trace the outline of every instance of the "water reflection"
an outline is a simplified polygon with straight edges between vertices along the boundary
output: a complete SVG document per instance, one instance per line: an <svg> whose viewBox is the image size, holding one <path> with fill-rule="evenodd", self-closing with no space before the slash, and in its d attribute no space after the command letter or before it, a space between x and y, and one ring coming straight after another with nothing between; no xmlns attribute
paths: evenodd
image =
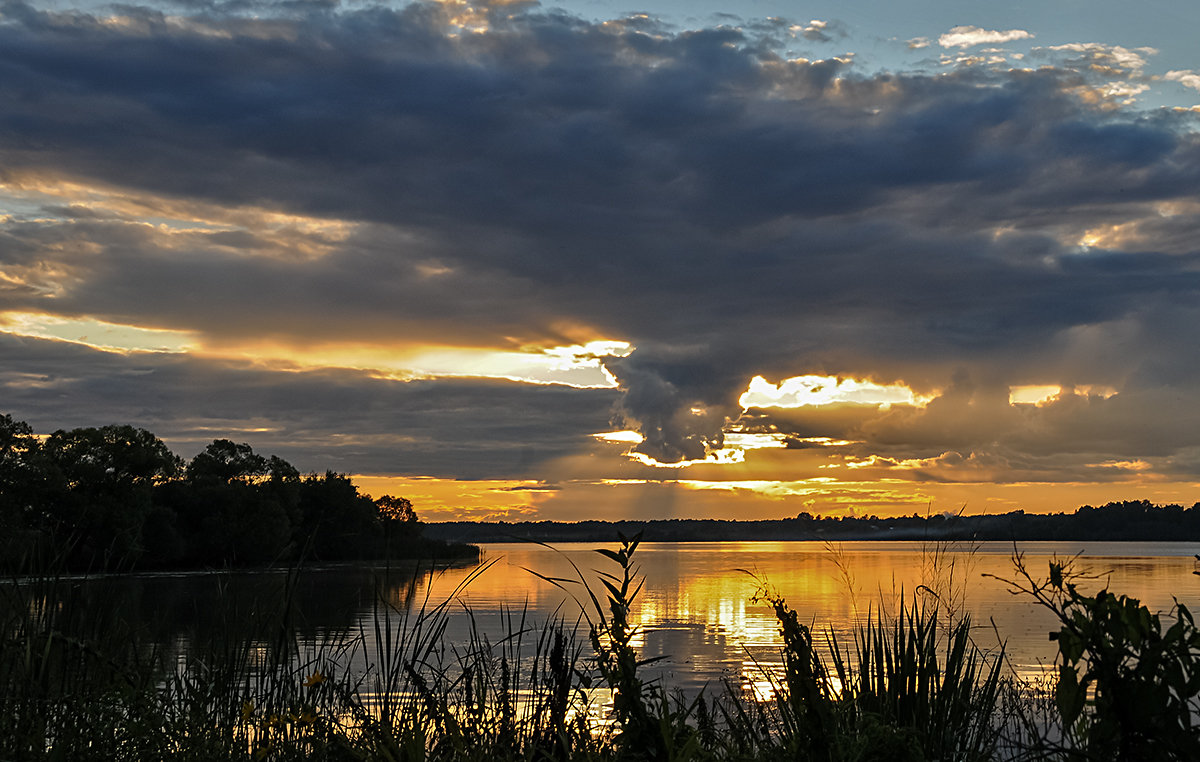
<svg viewBox="0 0 1200 762"><path fill-rule="evenodd" d="M819 634L830 632L843 644L850 644L853 630L875 616L895 614L902 599L941 607L943 619L972 615L974 643L985 652L996 653L1003 643L1013 670L1027 677L1040 675L1056 653L1047 633L1056 628L1053 616L1024 596L1013 595L1002 580L1014 578L1011 543L936 545L908 542L862 542L831 546L820 543L785 542L642 544L635 557L647 582L631 614L642 631L641 649L647 657L667 657L654 668L676 686L694 687L726 677L740 676L753 683L764 678L752 672L775 669L780 641L777 623L769 606L753 600L761 582L768 584ZM1098 590L1107 583L1112 591L1138 598L1153 611L1170 612L1175 597L1192 608L1200 597L1200 578L1193 576L1192 546L1181 543L1022 543L1026 565L1033 573L1045 575L1050 558L1067 558L1082 553L1078 566L1099 576L1087 589ZM540 545L486 545L486 555L495 565L468 588L462 600L478 614L502 604L530 606L531 610L569 610L586 600L580 587L575 599L527 571L557 577L583 576L594 584L595 571L605 569L608 562L593 551L597 546L563 545L551 550ZM450 573L439 585L451 584L456 576Z"/></svg>
<svg viewBox="0 0 1200 762"><path fill-rule="evenodd" d="M413 608L429 593L429 581L439 570L411 565L389 568L314 568L300 573L285 570L23 578L0 586L0 616L27 610L35 621L41 621L83 641L133 643L169 664L191 654L226 653L237 646L248 645L257 652L277 643L284 632L308 650L326 645L346 642L360 635L364 612L379 609L403 611Z"/></svg>
<svg viewBox="0 0 1200 762"><path fill-rule="evenodd" d="M975 644L993 652L1004 642L1013 670L1030 677L1053 661L1054 649L1046 634L1055 627L1053 616L1024 597L1012 595L998 578L1012 578L1011 545L1003 543L930 547L920 543L876 542L829 546L818 542L749 543L643 544L634 557L646 582L631 613L640 631L637 645L645 658L663 657L652 670L674 686L689 690L728 679L761 693L770 691L770 676L778 667L779 631L771 607L754 599L762 584L769 584L814 630L820 643L826 631L848 646L854 629L880 613L894 614L902 599L941 606L947 618L971 613ZM473 629L497 641L513 630L558 617L586 632L585 614L594 617L584 584L601 594L596 571L608 570L611 563L593 551L598 545L485 545L485 568L336 568L301 573L261 572L64 579L39 593L41 604L71 611L73 621L91 621L180 654L240 642L268 643L283 623L291 626L307 650L355 640L351 669L366 672L378 656L378 632L402 633L420 613L444 603L465 583L445 608L447 645L467 643ZM1024 543L1022 547L1029 570L1044 575L1050 558L1085 553L1079 564L1103 576L1090 590L1107 583L1113 591L1141 599L1152 611L1169 612L1175 597L1192 608L1200 597L1200 577L1193 576L1193 547L1182 543L1090 544ZM541 577L584 582L552 584Z"/></svg>

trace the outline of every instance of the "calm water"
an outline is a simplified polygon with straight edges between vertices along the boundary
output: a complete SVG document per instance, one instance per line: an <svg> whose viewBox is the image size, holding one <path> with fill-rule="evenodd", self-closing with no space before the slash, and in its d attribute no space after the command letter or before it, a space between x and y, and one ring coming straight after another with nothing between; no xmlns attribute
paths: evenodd
<svg viewBox="0 0 1200 762"><path fill-rule="evenodd" d="M768 585L820 633L830 629L841 636L878 611L895 612L900 598L937 599L952 612L972 614L976 645L994 651L1003 639L1014 670L1030 676L1054 659L1054 644L1047 639L1054 619L1025 596L1011 594L1002 579L1016 578L1010 543L938 546L909 542L858 542L830 545L818 542L643 544L634 556L645 582L633 611L644 656L666 656L657 667L672 684L688 689L727 677L754 686L777 659L778 628L769 606L753 600L762 583ZM567 584L569 594L533 574L574 580L580 572L598 592L594 571L615 571L615 565L593 550L604 545L565 544L552 548L527 544L485 544L483 571L470 567L432 572L412 569L336 569L306 572L287 597L294 602L292 617L307 645L316 646L362 635L369 643L355 666L361 668L381 615L403 622L396 610L414 610L443 602L474 573L449 607L448 639L465 642L472 619L480 630L502 637L515 611L535 622L557 615L574 623L587 596L580 584ZM289 586L283 573L234 573L202 575L155 575L75 580L71 605L102 608L137 621L143 636L183 651L197 643L257 636L269 613L277 610ZM1080 584L1089 593L1104 587L1139 599L1153 611L1170 612L1175 598L1194 610L1200 607L1200 576L1193 576L1195 545L1179 543L1023 543L1020 547L1030 573L1045 578L1049 560L1081 554L1076 568L1102 576ZM379 590L394 608L374 606Z"/></svg>
<svg viewBox="0 0 1200 762"><path fill-rule="evenodd" d="M721 677L741 677L753 682L760 668L773 663L780 640L771 608L752 599L764 582L817 631L833 630L847 644L850 630L879 612L894 613L901 598L930 600L934 594L951 612L971 614L977 646L994 652L1003 641L1014 669L1031 677L1053 661L1055 645L1047 638L1055 619L1026 595L1014 595L1003 579L1017 579L1011 543L937 545L909 542L850 542L831 545L819 542L644 544L635 557L646 580L633 616L642 629L644 655L668 657L659 665L677 683L687 686ZM1176 598L1194 611L1200 604L1200 576L1193 575L1195 545L1182 543L1023 543L1020 547L1027 570L1044 580L1050 559L1080 555L1075 568L1099 577L1079 583L1086 593L1104 588L1138 598L1153 611L1170 612ZM535 578L527 569L565 578L575 574L570 562L585 570L609 570L614 566L592 550L595 546L563 545L552 551L535 545L486 545L486 558L496 563L469 586L462 598L477 613L524 603L538 611L578 609L578 604L556 588ZM450 583L458 574L436 584Z"/></svg>

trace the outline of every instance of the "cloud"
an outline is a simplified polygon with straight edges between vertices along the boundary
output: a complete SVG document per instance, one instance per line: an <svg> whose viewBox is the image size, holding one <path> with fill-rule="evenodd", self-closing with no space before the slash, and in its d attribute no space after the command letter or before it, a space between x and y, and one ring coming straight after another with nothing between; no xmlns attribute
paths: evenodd
<svg viewBox="0 0 1200 762"><path fill-rule="evenodd" d="M1178 82L1184 86L1193 89L1200 90L1200 73L1190 70L1173 70L1167 72L1164 76L1165 80Z"/></svg>
<svg viewBox="0 0 1200 762"><path fill-rule="evenodd" d="M945 48L955 47L964 48L984 44L998 44L1031 38L1035 36L1026 30L1012 29L1003 31L995 30L988 30L975 26L956 26L938 37L938 44Z"/></svg>
<svg viewBox="0 0 1200 762"><path fill-rule="evenodd" d="M840 59L789 60L753 29L724 27L673 31L650 23L597 23L541 8L486 6L464 27L455 5L418 3L327 13L275 12L254 18L217 5L181 20L131 7L116 19L6 5L0 31L0 191L18 202L0 222L0 310L186 332L202 349L172 362L93 354L29 340L21 369L7 368L12 389L66 389L88 405L25 390L12 411L65 426L105 417L173 427L177 410L213 409L208 426L253 419L260 405L286 454L311 464L477 476L528 475L553 452L582 448L610 425L639 428L642 454L663 461L693 460L724 444L750 380L829 374L904 386L937 399L924 410L895 408L889 416L827 411L805 419L762 413L791 433L862 440L854 456L916 461L951 451L980 464L997 436L1011 455L1031 452L1043 425L1050 444L1073 447L1068 428L1101 433L1087 462L1173 457L1200 441L1155 410L1172 394L1194 400L1198 367L1196 210L1183 208L1200 181L1200 143L1187 117L1131 111L1128 89L1090 98L1110 81L1135 82L1148 50L1074 44L1043 49L1049 64L1032 71L978 66L937 73L861 72ZM303 349L402 355L417 346L528 353L602 339L631 343L634 353L602 360L621 388L589 391L448 380L402 383L373 377L371 369L285 372L229 363L233 350L278 358ZM1010 385L1112 385L1119 401L1084 405L1055 425L1050 410L1018 415L1006 405ZM938 41L953 48L1025 39L1029 33L960 27ZM984 390L962 397L955 377L971 379ZM64 364L68 356L92 370L75 380ZM281 426L288 407L309 426ZM46 382L42 363L68 374ZM1154 424L1121 432L1139 414ZM176 437L200 440L180 423Z"/></svg>
<svg viewBox="0 0 1200 762"><path fill-rule="evenodd" d="M1091 70L1113 75L1140 74L1147 64L1149 57L1157 55L1158 51L1151 47L1127 48L1123 46L1091 42L1093 43L1070 43L1034 49L1034 53L1045 52L1068 55L1067 61L1074 66L1088 66Z"/></svg>
<svg viewBox="0 0 1200 762"><path fill-rule="evenodd" d="M791 474L801 473L801 462L816 463L816 473L864 478L951 482L1072 482L1121 481L1155 472L1180 477L1195 447L1193 431L1200 420L1188 413L1200 400L1196 390L1178 386L1130 389L1116 394L1088 394L1069 389L1038 405L1012 405L1008 399L1008 389L992 383L981 383L961 373L950 387L924 406L848 404L801 408L752 410L740 423L750 431L770 431L794 441L804 459L792 458ZM813 460L812 450L823 451L824 459Z"/></svg>
<svg viewBox="0 0 1200 762"><path fill-rule="evenodd" d="M809 41L820 42L830 42L836 39L845 38L848 34L844 25L837 21L826 21L813 19L806 24L795 24L790 26L789 30L793 35Z"/></svg>
<svg viewBox="0 0 1200 762"><path fill-rule="evenodd" d="M594 432L605 430L616 393L483 380L392 381L353 371L278 369L155 353L115 354L57 341L0 336L0 351L6 359L0 371L0 393L7 412L43 434L61 428L131 422L157 433L178 454L188 459L217 437L249 442L259 452L278 454L303 470L475 479L526 478Z"/></svg>

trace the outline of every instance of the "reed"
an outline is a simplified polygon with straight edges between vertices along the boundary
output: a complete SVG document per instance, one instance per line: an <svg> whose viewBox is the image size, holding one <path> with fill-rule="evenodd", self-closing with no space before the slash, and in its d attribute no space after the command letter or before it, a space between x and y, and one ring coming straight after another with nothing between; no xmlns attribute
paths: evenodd
<svg viewBox="0 0 1200 762"><path fill-rule="evenodd" d="M970 618L960 617L943 636L936 609L901 603L898 615L889 621L881 614L854 633L852 649L847 649L832 631L826 634L823 649L783 599L764 588L759 595L773 607L784 639L782 678L775 678L772 706L777 746L790 758L821 760L902 759L985 760L995 758L1003 724L999 720L1002 654L985 657L970 644Z"/></svg>
<svg viewBox="0 0 1200 762"><path fill-rule="evenodd" d="M1021 578L1064 616L1062 637L1071 650L1062 664L1098 686L1095 700L1063 687L1049 700L1002 677L1003 651L984 655L972 644L970 618L957 614L946 618L925 597L903 598L895 614L877 611L847 639L815 630L764 583L758 596L774 610L782 638L780 671L766 671L773 689L764 697L733 681L685 698L661 683L638 653L634 608L642 584L635 557L641 538L621 538L619 549L600 551L607 565L596 588L577 566L575 579L542 578L576 594L579 614L534 622L525 608L504 611L497 636L472 616L465 642L449 642L446 625L458 591L444 600L418 599L415 585L397 601L381 584L366 631L304 646L288 593L250 635L231 625L249 612L230 611L229 635L177 653L122 621L118 610L87 610L69 605L73 580L50 575L0 584L0 760L446 760L501 762L567 760L819 761L1093 759L1110 737L1126 759L1152 747L1164 759L1196 758L1195 736L1182 709L1169 717L1170 744L1148 737L1142 724L1104 727L1104 712L1114 712L1105 664L1103 628L1085 615L1110 604L1105 596L1083 597L1058 579L1045 584ZM1120 684L1152 688L1161 682L1151 670L1181 667L1186 678L1167 683L1173 706L1192 706L1199 639L1184 609L1172 629L1161 630L1126 599L1113 599L1112 617L1147 623L1169 660L1121 661ZM1056 721L1059 729L1051 744L1047 731Z"/></svg>

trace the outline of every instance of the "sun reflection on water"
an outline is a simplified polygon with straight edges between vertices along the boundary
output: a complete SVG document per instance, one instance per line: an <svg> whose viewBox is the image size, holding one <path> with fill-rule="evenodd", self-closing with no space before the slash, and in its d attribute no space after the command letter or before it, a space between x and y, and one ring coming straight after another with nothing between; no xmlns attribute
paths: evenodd
<svg viewBox="0 0 1200 762"><path fill-rule="evenodd" d="M634 644L644 658L663 657L648 672L685 691L728 680L760 696L769 695L782 667L779 651L783 641L772 608L754 597L764 583L785 600L811 630L819 647L831 636L851 648L854 629L880 616L894 616L901 604L937 607L943 623L972 614L974 644L986 653L996 653L1004 642L1011 673L1034 682L1042 681L1055 653L1047 634L1055 625L1051 614L1010 593L999 578L1012 577L1011 544L935 545L917 542L861 542L835 546L820 542L642 544L634 558L645 584L631 610L631 623L637 628ZM461 594L460 601L480 623L502 607L528 608L532 615L575 621L582 610L594 619L596 613L582 583L563 583L565 591L537 577L530 570L554 579L583 579L604 603L598 572L611 571L610 562L593 551L600 546L615 549L616 545L563 544L553 548L527 544L485 545L486 557L496 563ZM1052 554L1067 556L1084 549L1099 555L1088 563L1099 571L1110 571L1113 588L1139 598L1153 610L1170 611L1173 594L1194 589L1190 556L1143 558L1128 543L1117 547L1070 548L1047 543L1030 543L1025 558L1031 569L1039 569ZM433 580L434 598L458 584L468 571L451 569Z"/></svg>

